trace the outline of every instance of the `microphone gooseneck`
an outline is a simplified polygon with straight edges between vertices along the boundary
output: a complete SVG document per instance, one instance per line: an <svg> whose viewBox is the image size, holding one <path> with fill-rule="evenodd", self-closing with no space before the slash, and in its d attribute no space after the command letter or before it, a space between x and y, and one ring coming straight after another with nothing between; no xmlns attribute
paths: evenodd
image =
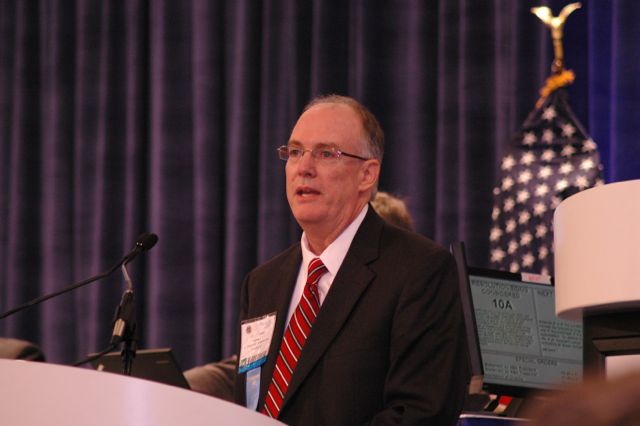
<svg viewBox="0 0 640 426"><path fill-rule="evenodd" d="M99 353L90 356L74 364L77 366L92 361L101 357L122 344L123 346L121 353L123 367L122 372L126 375L131 375L133 360L136 351L135 344L136 327L135 318L135 301L132 281L127 270L127 264L137 257L141 253L149 250L154 247L158 240L158 235L151 233L142 233L137 239L133 249L126 255L123 258L109 273L113 272L120 266L127 286L127 288L122 296L120 303L116 309L112 323L113 327L109 344L107 348Z"/></svg>
<svg viewBox="0 0 640 426"><path fill-rule="evenodd" d="M136 351L135 343L136 337L136 323L134 290L132 281L127 270L127 264L133 260L139 254L152 248L157 243L158 239L157 235L152 233L143 233L138 238L132 251L122 260L121 267L127 286L120 303L116 310L114 317L112 334L110 342L110 346L116 346L122 343L123 347L121 353L122 358L123 374L127 375L131 375L133 361Z"/></svg>

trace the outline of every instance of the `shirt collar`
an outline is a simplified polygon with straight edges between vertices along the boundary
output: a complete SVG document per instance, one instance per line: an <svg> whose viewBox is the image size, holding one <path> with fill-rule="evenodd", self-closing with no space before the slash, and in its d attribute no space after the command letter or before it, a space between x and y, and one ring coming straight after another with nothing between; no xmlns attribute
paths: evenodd
<svg viewBox="0 0 640 426"><path fill-rule="evenodd" d="M336 239L318 256L313 253L309 248L308 240L304 231L301 238L301 244L303 261L303 265L306 270L310 261L316 257L320 258L330 274L335 277L343 261L356 233L364 219L368 210L368 202L358 215Z"/></svg>

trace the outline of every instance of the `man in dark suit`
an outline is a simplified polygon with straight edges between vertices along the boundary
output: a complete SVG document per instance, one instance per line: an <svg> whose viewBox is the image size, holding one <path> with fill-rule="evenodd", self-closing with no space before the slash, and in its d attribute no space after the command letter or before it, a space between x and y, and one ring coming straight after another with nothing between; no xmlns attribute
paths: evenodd
<svg viewBox="0 0 640 426"><path fill-rule="evenodd" d="M236 367L239 358L235 354L219 361L197 366L184 371L184 375L189 385L191 390L229 401L235 401L234 390L236 378ZM374 198L370 204L376 213L387 222L402 228L413 231L413 220L404 201L400 198L383 191L377 191Z"/></svg>
<svg viewBox="0 0 640 426"><path fill-rule="evenodd" d="M307 107L294 127L288 145L279 148L280 159L286 160L286 193L293 215L304 231L300 242L248 274L242 287L239 370L235 390L237 402L290 424L312 425L395 424L455 424L462 405L469 376L467 355L454 261L447 251L428 239L385 223L367 204L376 190L383 153L384 135L376 119L367 109L351 98L332 95L315 99Z"/></svg>

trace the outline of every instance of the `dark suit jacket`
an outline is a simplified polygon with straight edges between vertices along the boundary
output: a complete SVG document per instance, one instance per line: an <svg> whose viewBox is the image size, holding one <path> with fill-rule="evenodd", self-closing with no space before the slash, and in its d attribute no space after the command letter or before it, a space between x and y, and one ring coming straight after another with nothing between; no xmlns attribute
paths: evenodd
<svg viewBox="0 0 640 426"><path fill-rule="evenodd" d="M299 360L283 403L280 420L288 424L311 425L403 424L438 425L455 424L462 405L469 377L468 360L454 259L447 251L424 237L387 224L370 208L354 239L325 299ZM284 330L287 311L301 261L301 247L297 244L249 273L243 285L241 300L241 319L258 317L276 311L277 320L267 362L262 366L259 409L263 406ZM236 402L245 405L245 374L240 374L236 383Z"/></svg>

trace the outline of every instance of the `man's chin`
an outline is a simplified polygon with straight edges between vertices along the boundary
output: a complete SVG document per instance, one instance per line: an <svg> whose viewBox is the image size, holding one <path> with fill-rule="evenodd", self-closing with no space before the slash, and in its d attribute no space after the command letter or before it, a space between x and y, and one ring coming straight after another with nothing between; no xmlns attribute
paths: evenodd
<svg viewBox="0 0 640 426"><path fill-rule="evenodd" d="M294 217L300 226L303 228L310 226L316 223L320 222L324 219L324 215L319 212L317 208L313 208L310 206L306 206L303 208L294 209L293 213Z"/></svg>

